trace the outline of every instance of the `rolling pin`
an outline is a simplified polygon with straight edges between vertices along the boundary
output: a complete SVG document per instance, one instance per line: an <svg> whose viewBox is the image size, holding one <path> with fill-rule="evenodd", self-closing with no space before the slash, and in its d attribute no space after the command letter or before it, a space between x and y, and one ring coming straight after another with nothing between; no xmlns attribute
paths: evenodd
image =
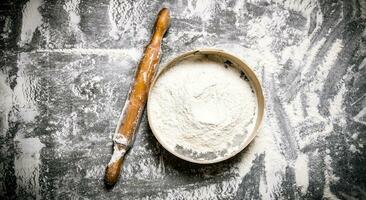
<svg viewBox="0 0 366 200"><path fill-rule="evenodd" d="M135 136L136 130L139 124L147 99L149 88L157 70L157 64L159 63L162 39L169 26L170 20L169 10L166 8L162 8L157 17L154 28L154 32L148 45L146 46L145 51L136 71L134 81L132 84L119 121L113 138L113 154L111 159L106 168L105 175L105 182L107 186L113 186L118 180L126 151L132 146Z"/></svg>

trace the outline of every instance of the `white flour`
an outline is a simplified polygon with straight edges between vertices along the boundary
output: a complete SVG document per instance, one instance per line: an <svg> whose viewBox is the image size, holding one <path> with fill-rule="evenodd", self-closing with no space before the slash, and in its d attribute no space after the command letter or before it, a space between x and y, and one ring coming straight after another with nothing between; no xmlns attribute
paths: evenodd
<svg viewBox="0 0 366 200"><path fill-rule="evenodd" d="M81 20L79 13L80 12L79 9L80 0L70 0L72 1L67 1L63 7L68 13L69 15L69 22L70 28L72 28L76 30L77 31L79 31L79 24Z"/></svg>
<svg viewBox="0 0 366 200"><path fill-rule="evenodd" d="M12 96L13 96L11 88L8 85L8 79L7 81L6 76L4 73L0 72L0 92L2 96L2 100L0 102L0 118L2 119L0 122L0 135L1 137L5 137L6 135L6 133L9 127L8 125L9 117L9 112L11 111L12 101Z"/></svg>
<svg viewBox="0 0 366 200"><path fill-rule="evenodd" d="M46 147L40 140L39 138L23 138L23 133L17 133L16 138L14 139L16 146L18 150L18 154L15 158L14 162L15 172L18 188L17 187L18 192L25 190L34 195L37 199L41 199L40 175L41 161L40 157L42 148Z"/></svg>
<svg viewBox="0 0 366 200"><path fill-rule="evenodd" d="M39 7L43 4L43 0L30 0L25 6L23 10L22 24L21 31L20 40L17 44L22 47L23 46L28 43L31 42L34 33L38 26L39 27L42 23L42 17L39 11Z"/></svg>
<svg viewBox="0 0 366 200"><path fill-rule="evenodd" d="M245 141L246 135L252 131L254 125L256 113L256 97L251 88L250 84L241 77L240 71L232 67L225 68L223 63L200 58L195 58L182 62L165 72L158 80L152 91L149 101L150 115L151 124L155 131L159 136L163 144L171 149L175 149L180 154L196 160L215 160L239 150L240 146Z"/></svg>
<svg viewBox="0 0 366 200"><path fill-rule="evenodd" d="M68 54L85 55L106 56L110 58L120 58L127 57L132 58L132 59L137 61L141 56L141 52L136 48L126 49L101 49L93 48L95 49L77 48L73 48L71 49L42 49L36 50L36 52L41 53L59 53Z"/></svg>
<svg viewBox="0 0 366 200"><path fill-rule="evenodd" d="M302 193L306 193L309 183L309 175L308 160L308 156L305 154L299 154L294 166L295 170L295 176L296 184L299 186Z"/></svg>
<svg viewBox="0 0 366 200"><path fill-rule="evenodd" d="M26 70L26 64L29 60L28 56L24 53L20 53L18 59L17 66L18 70L17 75L17 84L12 90L6 85L8 81L3 73L0 73L0 92L3 98L0 104L0 118L7 120L0 123L3 123L19 121L23 124L32 123L39 114L34 97L33 90L28 86L37 81L37 79L29 77ZM29 133L34 131L31 127L30 129L21 129L16 132L14 139L14 144L16 151L16 155L14 161L14 172L16 177L17 189L18 193L25 191L39 199L41 198L40 176L41 162L41 149L45 146L38 137L28 137ZM9 127L7 124L3 126L0 125L1 136L6 136ZM12 106L17 107L17 112L12 113L10 109Z"/></svg>
<svg viewBox="0 0 366 200"><path fill-rule="evenodd" d="M144 23L146 19L146 7L144 7L150 3L153 3L153 1L136 1L114 0L110 0L108 10L108 15L110 22L111 27L109 35L115 40L119 40L121 36L132 35L136 38L148 38L149 33L144 26Z"/></svg>
<svg viewBox="0 0 366 200"><path fill-rule="evenodd" d="M346 118L365 125L366 108L361 109L357 115L346 117L345 102L347 91L344 81L340 81L337 93L329 102L329 116L321 116L319 108L324 106L319 95L328 79L329 73L337 64L345 44L341 39L331 39L335 34L337 20L326 35L317 34L326 26L318 1L312 0L248 0L213 2L215 1L195 1L171 3L165 2L172 11L172 25L165 39L168 51L164 52L163 60L187 49L213 46L229 51L243 58L253 69L262 81L266 96L266 116L262 130L240 156L240 161L230 168L230 174L236 174L223 182L205 181L183 185L159 192L160 198L173 199L205 199L232 198L242 186L239 186L246 177L252 177L257 157L264 154L264 171L260 175L259 193L262 199L280 199L287 167L295 172L295 184L301 193L295 194L297 199L315 190L312 181L318 179L314 171L323 170L325 183L323 194L324 198L334 198L331 188L337 180L337 171L332 168L337 164L328 153L317 147L318 143L327 144L326 138L335 133L333 123L343 125ZM39 31L40 38L45 44L42 49L36 48L39 54L82 54L86 58L65 65L64 70L68 70L77 77L95 69L87 60L99 60L98 56L107 57L109 64L98 66L106 68L105 72L121 67L126 70L131 70L131 61L137 61L141 56L141 49L135 47L128 49L107 49L103 42L83 33L80 27L80 21L85 16L86 20L89 12L79 10L79 0L68 0L59 3L66 13L63 17L65 33L59 34L59 29L48 24L48 17L42 18L43 12L47 13L47 6L42 6L44 0L30 0L23 6L21 31L18 44L21 47L30 43ZM99 7L105 14L100 16L111 36L108 40L117 39L122 41L132 34L135 41L147 40L150 32L146 25L149 20L145 7L158 7L150 1L136 1L110 0L108 6L103 5ZM28 90L27 77L19 71L18 85L13 93L8 85L9 81L5 74L0 73L0 93L5 94L0 105L0 113L4 120L1 134L5 135L8 128L6 122L11 121L11 104L19 105L21 121L32 122L38 113L31 101L19 94L24 90ZM156 158L151 156L151 146L137 144L131 150L129 157L147 155L137 163L124 165L123 179L157 181L172 177L172 168L165 165L162 158L156 164ZM62 127L55 132L56 158L60 158L80 147L71 143L83 130L77 122L78 117L83 117L80 113L72 112L67 120L60 114L49 122ZM18 179L23 178L24 183L33 181L37 183L45 177L38 178L41 147L37 147L31 154L24 155L28 140L18 139L24 136L20 131L15 139L20 150L15 161ZM84 105L85 113L98 116L94 124L101 123L107 119L111 121L120 114L120 110L114 107L114 94L117 90L114 82L109 82L104 91L110 98L96 103ZM291 137L294 139L292 148L296 156L287 159L288 151L280 149L289 143L283 136L285 131L279 127L275 101L277 95L289 124ZM241 30L236 36L238 40L228 39L232 28L218 36L210 25L225 27L227 20L213 21L216 16L225 16L233 13L237 19L231 23ZM104 176L105 163L101 165L89 165L85 167L87 178L98 180ZM352 136L348 150L351 153L360 154L364 147L357 131ZM281 72L292 71L298 74L291 85L281 85ZM106 138L97 131L87 135L88 142L98 142ZM76 48L70 49L64 42L72 34L76 35ZM19 56L20 66L28 67L32 60L24 55ZM78 89L85 87L71 84L70 88L75 89L75 97L86 100ZM261 9L264 3L269 4L260 15L252 10L253 6ZM304 22L291 27L291 21L300 17ZM301 90L291 99L288 94L292 88ZM19 163L32 158L31 169ZM65 176L66 181L76 176L70 170ZM317 169L313 167L314 160L326 167ZM130 76L121 75L120 81L126 82ZM5 27L10 31L12 21L8 20ZM26 188L36 194L40 193L37 188ZM310 27L312 18L316 18L313 31ZM348 74L340 78L346 80L354 75ZM140 134L140 140L145 140L148 134ZM363 96L352 104L360 103L366 97ZM302 98L308 101L308 105L302 106ZM366 58L358 69L365 68ZM199 21L203 24L199 26L190 21ZM111 123L110 130L115 129L115 124ZM92 152L86 155L94 156L99 154ZM365 18L365 12L361 12L361 17ZM27 170L25 175L22 174L23 168ZM314 125L321 128L314 130ZM59 80L58 85L65 83ZM303 87L295 86L303 83ZM99 112L102 107L105 112ZM285 65L288 61L291 65Z"/></svg>

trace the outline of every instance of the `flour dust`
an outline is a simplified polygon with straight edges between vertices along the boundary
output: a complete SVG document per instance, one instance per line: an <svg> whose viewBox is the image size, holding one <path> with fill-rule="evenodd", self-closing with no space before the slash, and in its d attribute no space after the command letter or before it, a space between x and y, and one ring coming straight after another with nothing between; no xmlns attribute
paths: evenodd
<svg viewBox="0 0 366 200"><path fill-rule="evenodd" d="M312 0L297 1L293 0L247 0L217 2L197 0L191 1L163 2L172 12L172 25L164 41L162 63L185 51L203 47L214 47L223 49L243 59L256 73L262 83L266 99L266 114L263 126L257 136L232 166L226 168L229 174L224 181L211 181L212 175L203 173L207 179L187 184L171 186L168 182L164 191L152 192L157 195L148 199L170 198L203 199L233 198L242 192L240 185L246 178L253 176L254 167L258 167L257 158L263 158L263 171L259 175L258 187L251 192L263 198L280 198L288 168L294 175L295 198L301 198L310 193L313 173L312 156L324 165L321 175L324 181L321 191L323 198L337 198L330 186L339 180L335 170L331 150L324 150L327 139L336 133L335 124L345 125L345 97L347 90L345 83L351 77L348 72L336 83L337 91L326 100L322 95L333 74L329 73L339 65L342 53L347 45L336 33L337 27L342 23L343 11L335 6L328 8L334 19L331 24L327 23L318 1ZM30 0L23 6L19 40L17 44L20 48L35 47L36 51L19 54L17 67L21 70L13 77L8 77L5 71L0 71L0 91L3 99L0 104L1 126L1 135L5 135L9 128L8 122L18 120L25 124L38 123L38 118L50 117L45 131L51 133L46 138L52 141L55 159L66 159L70 166L63 171L64 175L56 195L66 193L74 180L98 185L108 158L112 135L125 94L133 76L133 68L137 63L150 33L149 26L154 17L147 14L161 6L159 2L111 0L107 2L82 7L83 1L68 0L57 3L55 9L63 10L59 16L53 10L49 10L48 1ZM157 182L185 174L167 165L162 157L155 157L159 145L151 144L147 123L144 119L134 146L129 154L132 163L126 163L121 178L137 184L144 180L150 184L152 179ZM25 189L38 198L40 192L40 169L42 156L49 147L43 144L45 139L34 135L32 131L24 128L17 132L14 140L18 146L14 163L19 186L31 181L34 185ZM45 85L44 90L52 93L42 105L50 112L41 114L39 103L33 100L39 98L34 86L41 82ZM358 155L364 148L359 133L353 133L347 151ZM351 120L365 125L366 109L362 108ZM2 38L9 37L12 20L7 19ZM49 22L47 13L54 18L60 17L61 28ZM12 79L17 79L17 84L13 90L9 85ZM126 193L128 186L114 189L121 193ZM110 198L101 191L100 198ZM13 112L12 106L19 107L19 111ZM34 149L29 148L29 143L36 144ZM137 198L143 199L145 194L138 194ZM24 162L32 163L27 168ZM359 69L365 66L365 59Z"/></svg>
<svg viewBox="0 0 366 200"><path fill-rule="evenodd" d="M150 123L156 135L160 138L160 142L170 150L182 156L198 162L213 162L222 159L239 151L254 130L257 114L257 100L249 80L244 73L233 66L225 65L224 61L216 61L198 57L182 61L165 72L160 77L157 81L151 93L148 106Z"/></svg>

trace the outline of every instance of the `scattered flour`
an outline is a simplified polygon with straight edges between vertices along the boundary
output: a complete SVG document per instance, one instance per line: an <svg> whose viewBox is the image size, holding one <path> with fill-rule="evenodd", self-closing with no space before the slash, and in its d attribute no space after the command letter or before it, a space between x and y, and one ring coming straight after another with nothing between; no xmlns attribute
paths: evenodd
<svg viewBox="0 0 366 200"><path fill-rule="evenodd" d="M341 126L345 126L346 124L346 118L344 117L346 114L343 108L344 99L344 95L346 92L345 82L341 82L341 86L340 86L338 94L334 97L333 101L330 102L329 112L332 113L331 117L332 117L334 121L339 121L339 125Z"/></svg>
<svg viewBox="0 0 366 200"><path fill-rule="evenodd" d="M11 17L6 17L5 20L3 29L1 34L0 35L1 37L5 39L9 38L9 36L12 32L11 25L12 27L12 21Z"/></svg>
<svg viewBox="0 0 366 200"><path fill-rule="evenodd" d="M24 138L21 133L17 133L17 135L14 140L18 151L14 161L16 181L17 181L17 187L19 193L21 189L28 192L36 197L36 199L41 199L40 190L40 164L41 166L40 154L41 150L44 146L44 144L40 142L39 138Z"/></svg>
<svg viewBox="0 0 366 200"><path fill-rule="evenodd" d="M17 150L14 162L15 175L17 178L17 192L26 191L30 194L34 195L36 199L41 199L40 190L40 167L41 163L40 152L45 145L36 137L27 137L26 135L30 130L20 128L16 133L14 140L15 146ZM28 76L26 69L26 64L30 61L26 53L20 53L18 59L17 68L18 66L17 79L17 83L11 94L12 98L8 99L12 106L17 107L17 110L14 117L11 121L17 120L23 124L32 123L39 114L39 112L36 105L34 88L31 86L36 85L37 80Z"/></svg>
<svg viewBox="0 0 366 200"><path fill-rule="evenodd" d="M20 121L27 122L32 122L39 113L36 105L35 98L35 88L31 86L36 85L37 78L27 76L26 65L29 60L29 56L25 53L20 53L18 59L17 65L19 70L17 74L17 83L13 90L13 105L18 107L18 115Z"/></svg>
<svg viewBox="0 0 366 200"><path fill-rule="evenodd" d="M203 20L201 21L205 22L209 21L212 17L213 16L216 2L215 1L205 0L199 0L195 1L188 1L188 4L183 12L184 13L183 15L191 18L198 17L196 18Z"/></svg>
<svg viewBox="0 0 366 200"><path fill-rule="evenodd" d="M338 200L339 198L335 195L334 195L330 189L330 183L338 181L339 179L338 177L334 175L332 166L332 159L329 154L329 150L327 148L327 155L325 155L324 162L326 170L324 172L325 182L324 187L324 191L323 198L327 199Z"/></svg>
<svg viewBox="0 0 366 200"><path fill-rule="evenodd" d="M309 177L308 160L308 156L305 154L300 154L296 160L294 168L295 168L295 178L297 186L301 188L300 189L302 193L306 193L309 183Z"/></svg>
<svg viewBox="0 0 366 200"><path fill-rule="evenodd" d="M235 54L241 57L254 69L262 80L264 86L267 103L266 118L263 129L258 135L243 155L241 163L238 165L240 177L244 177L250 170L252 165L251 163L259 154L265 154L265 177L261 178L260 187L260 192L263 197L275 198L276 192L280 190L282 179L278 174L285 176L285 168L289 165L294 168L296 176L296 183L302 193L306 193L310 178L307 155L301 152L304 147L323 140L328 136L333 133L333 123L344 122L344 113L342 108L344 100L344 95L346 91L343 84L329 107L330 117L327 118L320 115L318 106L320 102L319 92L323 87L329 72L336 62L339 54L343 48L343 41L337 38L326 52L323 62L318 66L314 66L314 62L318 56L319 51L324 48L326 38L320 38L315 44L311 42L324 21L320 11L317 12L316 26L311 34L308 35L307 31L293 30L292 34L302 36L302 40L286 47L279 56L270 48L276 41L276 35L272 33L279 27L286 27L286 22L289 16L286 12L275 12L272 17L263 16L252 19L247 23L249 27L247 36L251 38L253 44L247 48L234 44L221 44L217 46ZM280 98L286 101L283 105L292 127L294 127L294 132L291 133L299 147L296 153L298 155L296 160L290 161L286 161L283 153L280 148L281 144L289 142L280 138L284 134L281 129L275 125L279 123L274 119L277 113L273 110L272 91L276 91ZM274 84L278 84L280 78L276 78L279 72L283 71L283 64L289 61L293 63L293 67L298 68L301 78L294 81L292 86L288 87L284 90L280 88L272 88ZM308 6L298 6L298 3L291 1L286 1L284 6L301 13L306 17L308 27L311 13L315 7L319 8L315 1L304 1L300 3ZM293 99L287 99L289 89L294 88L311 78L308 88L304 85L306 89L305 94L308 100L308 104L305 111L301 109L302 105L301 99L305 98L300 96L302 92L297 92ZM307 135L303 135L302 127L311 124L323 124L323 130L310 132ZM323 197L333 195L328 187ZM324 171L327 175L332 168L330 165ZM329 185L335 179L329 179ZM281 33L282 36L288 33ZM241 9L237 9L239 13ZM274 82L270 81L274 78ZM279 5L284 5L279 2ZM310 73L315 72L315 75Z"/></svg>
<svg viewBox="0 0 366 200"><path fill-rule="evenodd" d="M233 171L237 176L233 177L227 181L198 186L194 189L188 190L183 186L166 191L170 199L177 199L181 198L194 199L201 197L205 199L215 199L218 192L223 192L222 197L230 198L236 193L243 178L249 174L253 165L253 161L260 155L265 154L264 163L265 173L261 174L259 192L263 199L274 199L282 187L283 179L286 175L285 169L289 166L294 168L296 184L302 193L307 189L310 177L309 164L309 159L303 151L305 147L320 141L333 133L333 123L344 122L344 101L346 90L343 82L329 106L330 118L322 116L319 112L320 99L319 92L323 88L329 72L335 65L344 44L341 39L337 39L329 45L327 36L319 37L319 31L323 26L323 16L318 1L308 0L299 1L293 0L238 0L232 9L227 3L220 3L212 1L189 1L188 6L183 9L184 16L190 19L200 19L204 24L208 24L214 15L222 14L216 12L217 8L226 6L239 18L234 22L237 27L247 26L241 35L236 35L241 40L249 37L252 41L239 44L228 44L225 40L218 43L210 41L214 34L203 27L190 27L183 31L179 29L171 29L167 38L167 44L173 44L182 40L189 35L193 37L201 37L207 40L206 44L222 48L244 59L253 69L262 81L265 90L267 107L266 117L262 129L254 140L246 149ZM136 38L147 38L149 33L146 28L141 28L146 17L143 8L146 1L133 2L120 0L109 0L108 14L110 22L110 34L112 38L119 39L126 32L134 34ZM39 154L42 145L37 138L23 138L22 133L18 133L15 140L19 149L19 154L15 160L17 177L20 185L25 181L39 183ZM9 110L8 100L12 99L11 103L21 107L19 116L23 122L32 122L38 113L30 99L19 94L25 91L29 93L27 83L28 79L22 73L23 66L19 66L19 84L12 94L10 87L3 86L8 84L6 77L0 74L0 94L5 94L0 104L2 123L7 123ZM24 5L21 32L18 44L21 47L31 42L35 31L39 29L51 47L66 48L57 43L52 44L51 35L48 29L42 29L44 25L40 11L43 0L30 0ZM294 128L290 131L295 140L297 158L293 160L287 160L280 146L288 141L281 138L283 131L278 125L274 108L274 92L276 90L290 124ZM79 116L73 111L67 121L61 116L53 122L64 128L56 131L54 142L59 145L57 158L61 158L63 153L70 151L68 135L78 135L81 131L76 121ZM126 165L124 169L126 178L137 178L143 180L147 177L160 178L164 177L164 161L156 167L154 158L146 158L136 165ZM126 56L131 57L136 61L140 58L141 52L136 49L87 49L78 48L68 49L39 50L40 53L58 53L92 55L104 55L112 57ZM69 29L77 33L80 20L80 14L78 8L79 0L68 0L63 7L68 13ZM331 156L327 155L324 158L325 164L324 175L326 183L324 187L324 198L337 199L329 188L337 179L333 173ZM279 73L283 72L285 62L292 62L291 67L298 69L299 75L289 87L279 87ZM248 14L248 6L257 5L266 1L271 8L270 14L252 17L252 13ZM288 26L290 17L298 14L306 19L306 26L292 29ZM279 50L273 47L279 41L277 31L281 31L281 37L288 37L285 48ZM366 124L366 107L353 117L356 122ZM104 166L100 166L99 170L92 168L87 172L87 177L96 177L95 171L103 175ZM320 130L309 130L304 135L303 128L310 124L322 126ZM360 143L351 145L348 150L352 153L356 153L364 146ZM135 151L146 153L152 149L142 146L134 146L131 153ZM312 17L316 18L315 30L309 33L310 22ZM285 95L292 89L302 90L291 98ZM99 116L98 106L89 105L90 111ZM29 168L20 164L28 159L32 159ZM320 63L316 63L320 53L324 53L325 57ZM309 104L303 110L301 100L305 98ZM30 188L34 194L39 194L38 183L35 188ZM21 54L20 60L27 63L27 58ZM28 143L36 144L36 148L30 149ZM354 140L358 139L358 132L351 136ZM100 138L88 137L88 140L100 140ZM366 58L359 67L365 67ZM22 174L25 168L28 174ZM307 80L312 80L307 87ZM230 190L231 194L223 193ZM301 87L295 86L306 83ZM165 191L157 194L164 195ZM183 0L176 3L183 4ZM180 14L173 16L179 18ZM112 95L114 91L108 91ZM1 127L7 129L7 125ZM296 36L301 39L295 40Z"/></svg>
<svg viewBox="0 0 366 200"><path fill-rule="evenodd" d="M182 61L162 74L152 90L149 101L149 117L151 121L151 125L160 140L168 149L193 160L202 160L213 161L218 160L239 150L247 135L252 132L256 119L256 99L255 95L252 91L249 82L245 81L241 75L240 71L232 67L225 68L224 63L209 60L206 58L194 58L186 61Z"/></svg>
<svg viewBox="0 0 366 200"><path fill-rule="evenodd" d="M364 107L357 115L353 117L354 121L358 122L362 124L366 125L366 107Z"/></svg>
<svg viewBox="0 0 366 200"><path fill-rule="evenodd" d="M9 86L8 81L6 77L6 75L1 72L0 73L0 93L2 97L0 103L0 120L1 118L0 125L0 136L5 137L6 135L6 133L9 127L8 125L9 119L8 115L11 110L12 106L12 91L10 87Z"/></svg>
<svg viewBox="0 0 366 200"><path fill-rule="evenodd" d="M65 3L63 7L68 13L69 15L69 19L70 27L79 31L79 24L81 20L79 13L80 12L78 7L80 3L80 0L70 0L66 2Z"/></svg>
<svg viewBox="0 0 366 200"><path fill-rule="evenodd" d="M261 178L259 191L262 197L265 198L271 199L275 198L276 192L281 188L282 178L284 175L284 170L288 164L285 158L281 153L276 143L275 133L276 135L279 129L269 125L275 123L275 120L269 118L267 113L263 126L261 130L255 138L251 143L245 150L245 151L241 156L241 160L236 165L237 171L234 171L238 174L237 181L240 183L245 176L249 173L253 165L253 161L260 155L263 154L265 155L264 160L265 174L263 174Z"/></svg>
<svg viewBox="0 0 366 200"><path fill-rule="evenodd" d="M96 49L76 48L73 48L69 49L40 49L35 52L44 53L59 53L70 54L91 55L108 56L112 58L114 57L116 58L127 57L131 58L136 61L141 58L141 54L140 50L136 48L126 49L102 49L94 48Z"/></svg>
<svg viewBox="0 0 366 200"><path fill-rule="evenodd" d="M147 0L139 1L112 0L110 0L109 3L108 14L111 25L110 36L115 40L117 40L127 32L131 33L134 38L148 38L149 33L144 26L144 23L147 17L146 10L146 4L154 2L150 1L145 1Z"/></svg>
<svg viewBox="0 0 366 200"><path fill-rule="evenodd" d="M69 16L69 29L77 35L78 36L74 38L77 40L78 40L76 45L80 47L81 46L86 43L85 42L84 35L80 28L79 24L81 20L79 7L80 1L81 0L70 0L66 1L63 7L68 14Z"/></svg>
<svg viewBox="0 0 366 200"><path fill-rule="evenodd" d="M21 30L20 40L17 44L21 47L26 44L30 43L33 37L33 34L37 28L38 27L43 24L42 23L42 17L39 11L40 6L43 4L43 0L29 0L23 9L22 23Z"/></svg>
<svg viewBox="0 0 366 200"><path fill-rule="evenodd" d="M359 149L357 149L357 147L353 144L351 144L349 148L350 152L355 153L361 153Z"/></svg>

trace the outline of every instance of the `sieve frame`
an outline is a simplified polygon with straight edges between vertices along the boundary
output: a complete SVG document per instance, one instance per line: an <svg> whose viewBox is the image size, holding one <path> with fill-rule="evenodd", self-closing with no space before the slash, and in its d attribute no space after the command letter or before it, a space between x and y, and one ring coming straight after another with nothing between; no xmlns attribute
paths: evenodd
<svg viewBox="0 0 366 200"><path fill-rule="evenodd" d="M159 70L151 84L149 91L147 105L147 116L149 125L154 136L163 147L172 154L177 157L190 162L200 164L211 164L220 162L228 159L233 157L245 149L255 137L258 133L261 127L262 122L264 117L265 107L265 99L262 88L261 84L254 71L250 68L248 64L241 59L231 54L226 51L220 49L208 48L193 50L179 55L175 57L169 61ZM149 100L151 96L151 92L153 89L158 79L167 71L171 68L175 66L183 60L191 58L195 56L204 56L206 55L210 55L223 58L233 63L234 67L238 68L238 69L243 71L249 80L257 98L257 116L254 128L252 130L245 138L243 142L237 150L223 157L217 159L207 160L197 160L190 157L179 154L174 148L171 148L161 140L159 133L155 129L153 123L154 119L151 119L150 114L152 109Z"/></svg>

